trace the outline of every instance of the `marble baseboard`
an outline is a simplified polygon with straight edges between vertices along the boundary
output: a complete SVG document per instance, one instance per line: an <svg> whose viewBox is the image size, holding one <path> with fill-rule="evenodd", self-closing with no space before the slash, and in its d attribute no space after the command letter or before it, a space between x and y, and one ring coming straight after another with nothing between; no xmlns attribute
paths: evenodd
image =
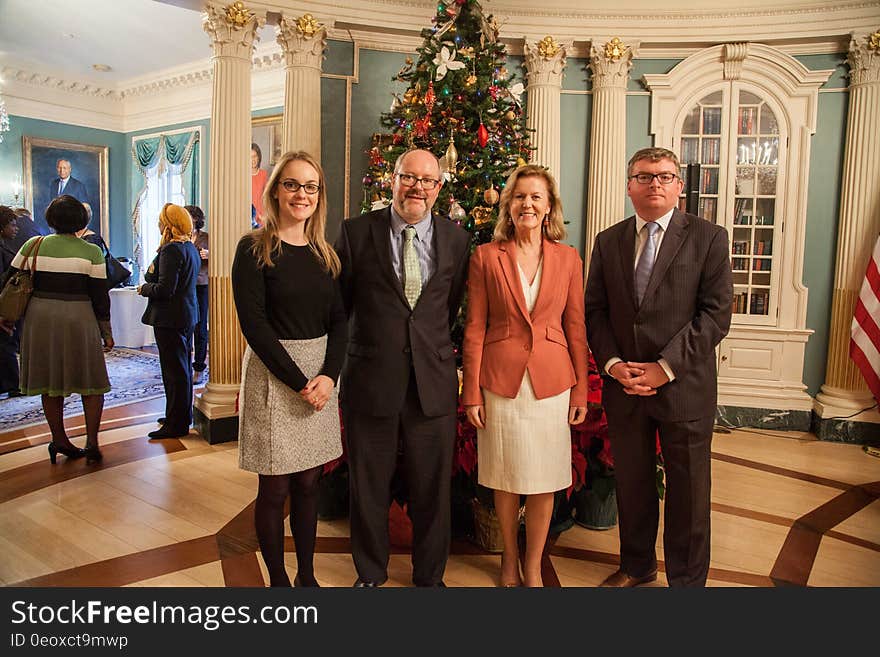
<svg viewBox="0 0 880 657"><path fill-rule="evenodd" d="M836 442L859 444L875 444L880 445L880 424L869 422L861 422L839 419L824 419L814 415L813 424L811 430L820 440Z"/></svg>
<svg viewBox="0 0 880 657"><path fill-rule="evenodd" d="M237 415L215 419L208 418L198 407L193 407L193 418L195 426L203 438L210 444L217 444L237 440L239 423Z"/></svg>
<svg viewBox="0 0 880 657"><path fill-rule="evenodd" d="M765 429L795 431L809 431L812 423L812 412L805 410L790 410L752 408L728 406L717 406L716 422L726 427L745 427Z"/></svg>

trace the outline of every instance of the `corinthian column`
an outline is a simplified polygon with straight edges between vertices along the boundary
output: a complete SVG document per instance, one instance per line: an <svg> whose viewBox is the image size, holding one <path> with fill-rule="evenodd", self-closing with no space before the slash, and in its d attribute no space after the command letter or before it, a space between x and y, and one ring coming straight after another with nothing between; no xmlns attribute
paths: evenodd
<svg viewBox="0 0 880 657"><path fill-rule="evenodd" d="M566 45L559 44L549 35L538 42L531 45L526 38L524 51L527 74L528 107L527 128L534 131L534 142L535 150L530 158L532 162L546 166L558 179L560 172L560 95L566 60Z"/></svg>
<svg viewBox="0 0 880 657"><path fill-rule="evenodd" d="M325 27L317 23L310 13L295 20L284 18L277 28L277 40L285 57L285 95L282 128L282 146L284 150L305 150L320 161L321 151L321 67L327 40Z"/></svg>
<svg viewBox="0 0 880 657"><path fill-rule="evenodd" d="M850 68L849 105L841 196L835 276L826 379L813 405L819 417L817 435L821 438L856 441L872 433L876 436L880 415L877 410L858 412L873 405L874 401L858 369L849 356L849 345L854 308L864 277L868 261L880 229L880 85L880 29L873 34L851 39L848 60Z"/></svg>
<svg viewBox="0 0 880 657"><path fill-rule="evenodd" d="M637 45L625 46L616 36L600 50L591 44L589 66L592 71L592 118L587 199L587 214L585 258L587 264L597 234L623 218L626 181L626 87Z"/></svg>
<svg viewBox="0 0 880 657"><path fill-rule="evenodd" d="M195 423L206 440L211 443L234 439L237 435L237 404L244 342L236 315L231 287L231 267L237 242L250 226L251 67L256 30L266 21L247 10L241 1L223 8L209 3L203 16L203 28L211 38L213 50L213 82L210 143L209 185L211 254L209 261L209 332L210 378L205 392L195 400Z"/></svg>

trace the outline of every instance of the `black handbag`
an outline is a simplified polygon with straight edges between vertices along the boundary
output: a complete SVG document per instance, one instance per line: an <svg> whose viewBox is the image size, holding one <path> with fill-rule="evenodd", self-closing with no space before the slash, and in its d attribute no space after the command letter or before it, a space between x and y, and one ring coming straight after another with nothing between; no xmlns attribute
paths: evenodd
<svg viewBox="0 0 880 657"><path fill-rule="evenodd" d="M23 317L33 291L33 280L36 269L36 260L43 236L39 236L29 254L24 258L23 267L9 278L0 293L0 317L6 320L14 322Z"/></svg>
<svg viewBox="0 0 880 657"><path fill-rule="evenodd" d="M129 269L115 258L110 252L102 236L101 243L105 259L107 272L107 288L111 289L128 282L132 273Z"/></svg>

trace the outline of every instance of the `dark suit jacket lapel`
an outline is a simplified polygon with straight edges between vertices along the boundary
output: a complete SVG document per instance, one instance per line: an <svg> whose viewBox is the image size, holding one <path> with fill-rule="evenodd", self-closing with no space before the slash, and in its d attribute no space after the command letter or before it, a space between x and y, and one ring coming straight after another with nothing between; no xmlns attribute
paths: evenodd
<svg viewBox="0 0 880 657"><path fill-rule="evenodd" d="M531 324L531 316L527 309L516 258L516 245L511 241L499 243L499 262L510 291L518 308L526 321Z"/></svg>
<svg viewBox="0 0 880 657"><path fill-rule="evenodd" d="M390 207L384 210L375 221L371 222L371 231L379 265L387 279L389 284L397 293L403 303L409 308L409 305L404 294L402 285L399 279L395 274L391 260L390 229L391 231Z"/></svg>
<svg viewBox="0 0 880 657"><path fill-rule="evenodd" d="M557 244L548 240L543 241L542 269L541 280L538 294L532 314L536 316L541 309L550 304L554 296L555 286L562 285L561 274L561 260L562 254Z"/></svg>
<svg viewBox="0 0 880 657"><path fill-rule="evenodd" d="M650 298L655 292L679 250L687 233L688 221L684 214L675 209L672 216L660 247L643 300Z"/></svg>
<svg viewBox="0 0 880 657"><path fill-rule="evenodd" d="M635 249L636 249L635 216L632 216L624 221L624 225L619 236L619 253L621 268L623 275L623 280L625 289L635 308L638 307L634 285Z"/></svg>

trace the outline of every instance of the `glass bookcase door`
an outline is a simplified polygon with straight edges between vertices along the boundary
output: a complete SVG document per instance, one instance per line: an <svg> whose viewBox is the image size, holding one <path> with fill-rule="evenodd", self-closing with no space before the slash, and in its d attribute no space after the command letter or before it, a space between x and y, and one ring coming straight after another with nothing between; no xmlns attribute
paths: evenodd
<svg viewBox="0 0 880 657"><path fill-rule="evenodd" d="M680 159L683 169L685 187L687 189L686 164L701 163L699 187L700 195L698 214L710 221L716 222L719 215L719 204L721 175L721 164L724 160L725 141L722 136L727 130L726 115L724 111L724 90L718 90L705 95L691 109L686 116L682 126ZM684 196L679 206L684 210Z"/></svg>
<svg viewBox="0 0 880 657"><path fill-rule="evenodd" d="M708 220L725 226L729 230L734 289L733 310L736 322L752 324L771 324L775 322L778 301L776 269L778 257L773 249L778 237L778 179L782 142L776 114L759 95L734 84L704 95L686 114L680 132L680 151L682 167L692 163L700 163L700 198L698 214Z"/></svg>
<svg viewBox="0 0 880 657"><path fill-rule="evenodd" d="M776 114L761 96L742 88L734 88L732 95L730 140L735 140L735 152L728 169L734 180L728 227L731 233L731 251L734 286L733 310L739 320L754 323L771 323L775 321L778 295L776 269L777 259L774 247L777 235L778 175L780 164L780 132Z"/></svg>

